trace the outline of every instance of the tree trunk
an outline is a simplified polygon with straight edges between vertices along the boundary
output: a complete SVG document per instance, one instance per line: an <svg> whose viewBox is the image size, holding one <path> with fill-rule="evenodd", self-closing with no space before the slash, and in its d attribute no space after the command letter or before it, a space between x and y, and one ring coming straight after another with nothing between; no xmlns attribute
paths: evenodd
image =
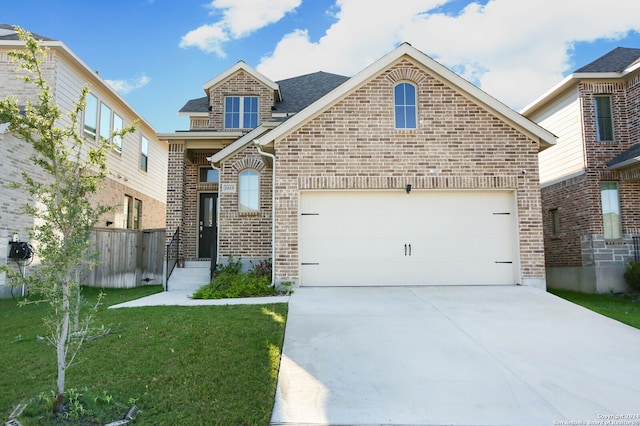
<svg viewBox="0 0 640 426"><path fill-rule="evenodd" d="M62 315L60 331L56 343L57 363L58 371L56 395L56 402L54 408L54 412L61 412L63 407L65 389L66 359L69 341L70 312L69 287L69 282L62 282Z"/></svg>

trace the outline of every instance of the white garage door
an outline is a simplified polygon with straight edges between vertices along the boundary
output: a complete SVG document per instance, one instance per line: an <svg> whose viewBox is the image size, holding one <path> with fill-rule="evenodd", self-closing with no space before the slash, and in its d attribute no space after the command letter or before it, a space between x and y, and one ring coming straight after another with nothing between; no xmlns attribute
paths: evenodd
<svg viewBox="0 0 640 426"><path fill-rule="evenodd" d="M302 192L300 198L300 228L299 232L300 284L304 286L432 285L479 285L512 284L519 282L519 278L515 197L512 191L413 191L409 195L404 191L330 191Z"/></svg>

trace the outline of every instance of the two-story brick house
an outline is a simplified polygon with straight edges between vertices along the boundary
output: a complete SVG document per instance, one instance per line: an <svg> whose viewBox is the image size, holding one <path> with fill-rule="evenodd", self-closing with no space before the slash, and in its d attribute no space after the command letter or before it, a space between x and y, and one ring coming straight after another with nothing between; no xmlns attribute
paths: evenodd
<svg viewBox="0 0 640 426"><path fill-rule="evenodd" d="M98 226L108 228L130 228L145 229L165 227L167 157L168 151L166 143L160 142L153 127L145 120L93 70L76 55L62 42L34 34L44 48L48 49L42 67L47 81L66 121L66 115L80 95L82 86L90 84L90 93L87 98L87 106L81 118L81 132L87 143L94 143L97 137L108 136L113 129L124 127L138 121L137 131L123 138L113 140L113 149L108 154L107 162L109 174L105 182L105 188L97 194L95 201L116 207L103 217ZM29 145L9 133L6 124L0 124L0 145L3 157L3 171L0 175L0 264L13 264L7 257L9 240L16 234L21 241L29 241L29 231L33 225L33 218L23 213L22 206L30 201L25 194L8 186L9 182L20 182L22 172L27 171L34 177L45 180L46 176L30 159L33 151ZM25 43L19 40L13 26L2 24L0 28L0 97L16 96L20 104L36 97L37 89L16 78L16 64L11 62L8 51L22 48ZM6 294L5 278L3 274L0 278L0 297Z"/></svg>
<svg viewBox="0 0 640 426"><path fill-rule="evenodd" d="M640 49L616 48L570 75L539 98L523 109L522 114L546 128L558 137L557 145L540 153L540 172L544 222L547 278L548 286L592 292L618 291L626 288L623 276L626 264L634 255L632 237L640 232L640 96Z"/></svg>
<svg viewBox="0 0 640 426"><path fill-rule="evenodd" d="M273 258L274 282L293 281L300 285L520 284L545 288L543 248L537 153L555 143L555 137L406 43L350 78L320 73L274 82L242 61L203 85L206 97L189 101L180 112L190 117L190 131L159 135L169 143L168 234L181 227L182 253L187 260L233 257L244 259Z"/></svg>

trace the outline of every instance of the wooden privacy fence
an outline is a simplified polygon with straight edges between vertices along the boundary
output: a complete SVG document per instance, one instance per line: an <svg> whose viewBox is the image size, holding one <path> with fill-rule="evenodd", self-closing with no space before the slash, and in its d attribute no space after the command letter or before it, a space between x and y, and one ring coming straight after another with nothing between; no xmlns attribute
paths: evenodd
<svg viewBox="0 0 640 426"><path fill-rule="evenodd" d="M129 288L149 284L163 284L163 277L165 246L165 229L153 229L143 230L96 228L93 233L93 244L91 249L99 254L98 263L94 268L85 270L82 275L83 284L87 286L109 288Z"/></svg>

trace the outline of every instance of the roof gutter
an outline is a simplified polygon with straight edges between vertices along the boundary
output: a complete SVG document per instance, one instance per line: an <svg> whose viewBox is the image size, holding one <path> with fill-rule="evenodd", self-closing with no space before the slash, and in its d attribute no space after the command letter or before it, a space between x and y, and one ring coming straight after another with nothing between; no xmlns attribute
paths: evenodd
<svg viewBox="0 0 640 426"><path fill-rule="evenodd" d="M254 143L260 155L270 158L272 161L272 200L271 204L272 212L271 216L272 226L272 241L271 246L272 272L271 283L272 281L272 286L276 287L275 276L275 210L275 197L276 181L275 177L276 173L276 158L274 154L269 153L262 150L260 145L257 140L254 140Z"/></svg>

